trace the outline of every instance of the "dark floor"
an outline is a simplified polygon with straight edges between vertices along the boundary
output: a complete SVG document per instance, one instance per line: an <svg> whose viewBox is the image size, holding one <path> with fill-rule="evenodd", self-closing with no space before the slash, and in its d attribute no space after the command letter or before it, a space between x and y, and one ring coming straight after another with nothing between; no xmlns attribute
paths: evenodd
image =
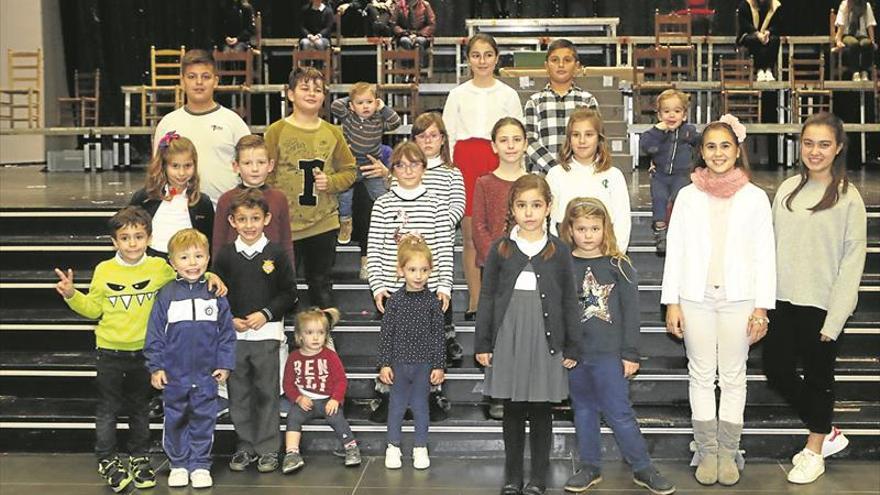
<svg viewBox="0 0 880 495"><path fill-rule="evenodd" d="M58 207L62 208L121 207L127 204L133 192L143 187L144 171L120 172L109 171L101 173L63 172L45 173L42 166L7 166L0 168L0 207ZM862 195L866 205L880 206L880 170L870 164L859 169L850 171L849 178ZM630 181L632 210L650 210L650 189L648 173L643 170L635 170ZM784 179L796 173L794 169L780 169L773 170L755 170L752 175L755 183L772 193Z"/></svg>
<svg viewBox="0 0 880 495"><path fill-rule="evenodd" d="M335 495L349 494L366 495L428 494L433 495L486 495L498 493L504 464L501 459L468 459L432 458L432 468L417 472L407 465L399 471L386 471L381 458L366 458L362 467L345 469L336 457L311 457L302 471L294 475L284 476L279 473L259 474L254 470L247 473L232 473L225 468L226 459L217 460L213 471L215 483L214 489L194 491L190 488L169 490L167 486L167 468L161 472L159 487L143 492L154 495L193 493L208 495L254 494ZM880 471L876 462L835 461L829 460L826 465L827 473L812 485L800 486L788 484L784 476L790 465L771 463L748 463L741 482L733 487L703 487L693 479L692 469L681 463L659 463L658 468L677 484L678 493L687 494L835 494L880 494ZM63 495L110 494L96 473L93 457L87 454L60 454L50 455L0 454L0 492L4 495ZM640 494L648 492L632 485L629 469L619 461L604 466L604 481L588 493ZM561 487L570 472L570 462L561 460L553 462L550 494L563 494Z"/></svg>

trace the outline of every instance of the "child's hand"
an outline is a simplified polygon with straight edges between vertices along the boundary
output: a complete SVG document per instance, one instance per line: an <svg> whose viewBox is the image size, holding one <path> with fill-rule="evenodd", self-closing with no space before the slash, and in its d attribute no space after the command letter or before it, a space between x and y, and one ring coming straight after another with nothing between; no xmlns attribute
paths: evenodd
<svg viewBox="0 0 880 495"><path fill-rule="evenodd" d="M577 361L573 359L568 358L564 358L562 362L563 367L567 369L571 369L577 365Z"/></svg>
<svg viewBox="0 0 880 495"><path fill-rule="evenodd" d="M313 169L315 189L322 192L326 191L328 187L328 178L326 174L320 168L316 167Z"/></svg>
<svg viewBox="0 0 880 495"><path fill-rule="evenodd" d="M482 366L487 368L491 367L492 353L479 353L475 355L476 361Z"/></svg>
<svg viewBox="0 0 880 495"><path fill-rule="evenodd" d="M215 274L206 274L207 284L208 290L214 293L218 297L222 297L226 296L228 292L228 288L220 278Z"/></svg>
<svg viewBox="0 0 880 495"><path fill-rule="evenodd" d="M386 106L383 100L381 99L377 99L376 101L377 107L377 111L380 110Z"/></svg>
<svg viewBox="0 0 880 495"><path fill-rule="evenodd" d="M443 369L432 369L430 376L430 383L433 385L438 385L442 383L445 379L445 373Z"/></svg>
<svg viewBox="0 0 880 495"><path fill-rule="evenodd" d="M331 416L336 414L338 412L339 404L336 400L331 398L327 402L325 406L325 412L327 416Z"/></svg>
<svg viewBox="0 0 880 495"><path fill-rule="evenodd" d="M656 172L656 164L652 161L649 166L648 170L649 176L653 176Z"/></svg>
<svg viewBox="0 0 880 495"><path fill-rule="evenodd" d="M667 306L666 323L667 332L680 339L683 338L684 324L684 320L682 311L680 305L676 304L671 304Z"/></svg>
<svg viewBox="0 0 880 495"><path fill-rule="evenodd" d="M251 328L255 330L259 330L262 326L266 324L267 319L261 311L257 311L248 315L245 320L247 325Z"/></svg>
<svg viewBox="0 0 880 495"><path fill-rule="evenodd" d="M450 304L450 296L447 294L439 292L437 292L437 297L441 302L441 308L444 313L446 312Z"/></svg>
<svg viewBox="0 0 880 495"><path fill-rule="evenodd" d="M365 165L358 167L365 178L386 178L390 173L387 167L379 160L370 155L366 156L370 160L370 164Z"/></svg>
<svg viewBox="0 0 880 495"><path fill-rule="evenodd" d="M394 375L393 371L391 367L385 366L380 369L379 380L383 383L387 385L393 385L393 379Z"/></svg>
<svg viewBox="0 0 880 495"><path fill-rule="evenodd" d="M55 287L56 291L66 299L70 299L74 295L75 291L73 279L74 278L72 269L68 269L66 274L56 267L55 272L60 279Z"/></svg>
<svg viewBox="0 0 880 495"><path fill-rule="evenodd" d="M245 319L238 318L234 317L232 320L234 328L237 332L245 332L249 330L249 327Z"/></svg>
<svg viewBox="0 0 880 495"><path fill-rule="evenodd" d="M296 403L303 411L308 412L312 410L313 404L312 400L308 396L301 395L296 399Z"/></svg>
<svg viewBox="0 0 880 495"><path fill-rule="evenodd" d="M624 374L625 378L630 378L638 371L640 367L640 363L626 360L622 360Z"/></svg>
<svg viewBox="0 0 880 495"><path fill-rule="evenodd" d="M659 129L664 131L667 130L667 126L665 122L661 121L656 124L655 123L655 128Z"/></svg>
<svg viewBox="0 0 880 495"><path fill-rule="evenodd" d="M159 390L163 390L168 381L164 370L157 370L151 374L151 384L155 389Z"/></svg>
<svg viewBox="0 0 880 495"><path fill-rule="evenodd" d="M384 304L384 300L390 297L390 293L386 290L383 290L374 296L374 301L378 311L384 314L385 310Z"/></svg>
<svg viewBox="0 0 880 495"><path fill-rule="evenodd" d="M217 369L213 371L212 375L219 384L225 383L229 376L230 371L226 369Z"/></svg>

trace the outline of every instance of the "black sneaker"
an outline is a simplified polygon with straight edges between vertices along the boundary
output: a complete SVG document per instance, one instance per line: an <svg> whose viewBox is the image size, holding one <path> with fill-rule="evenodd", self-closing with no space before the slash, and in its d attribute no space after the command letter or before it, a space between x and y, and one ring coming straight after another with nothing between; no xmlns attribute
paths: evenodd
<svg viewBox="0 0 880 495"><path fill-rule="evenodd" d="M447 398L440 392L431 392L429 398L429 418L431 422L438 422L446 420L448 417L448 413L451 408L451 404Z"/></svg>
<svg viewBox="0 0 880 495"><path fill-rule="evenodd" d="M229 469L238 472L245 471L250 464L257 460L255 455L245 451L237 451L232 457L229 463Z"/></svg>
<svg viewBox="0 0 880 495"><path fill-rule="evenodd" d="M676 489L675 485L661 474L653 465L647 468L633 473L633 482L637 485L647 489L651 492L658 495L669 495L674 493Z"/></svg>
<svg viewBox="0 0 880 495"><path fill-rule="evenodd" d="M446 339L446 345L447 367L461 362L463 357L464 349L454 336Z"/></svg>
<svg viewBox="0 0 880 495"><path fill-rule="evenodd" d="M142 489L151 488L156 486L156 474L150 463L150 460L148 456L141 456L137 457L129 457L129 471L133 478L135 488Z"/></svg>
<svg viewBox="0 0 880 495"><path fill-rule="evenodd" d="M257 463L257 467L258 471L262 473L266 473L274 471L278 468L279 464L278 457L277 453L271 452L273 453L267 453L260 455Z"/></svg>
<svg viewBox="0 0 880 495"><path fill-rule="evenodd" d="M488 410L488 414L489 418L496 420L503 420L504 410L503 402L498 399L489 398Z"/></svg>
<svg viewBox="0 0 880 495"><path fill-rule="evenodd" d="M112 458L101 460L98 464L98 472L103 477L114 493L121 493L130 490L129 486L133 480L131 473L130 474L117 456Z"/></svg>
<svg viewBox="0 0 880 495"><path fill-rule="evenodd" d="M359 466L362 462L361 455L358 445L355 443L350 446L345 448L345 459L344 463L345 467Z"/></svg>
<svg viewBox="0 0 880 495"><path fill-rule="evenodd" d="M300 453L298 452L287 452L285 455L283 460L282 471L283 474L289 474L303 467L305 463Z"/></svg>
<svg viewBox="0 0 880 495"><path fill-rule="evenodd" d="M538 485L534 485L530 483L524 487L522 491L522 495L545 495L546 488Z"/></svg>
<svg viewBox="0 0 880 495"><path fill-rule="evenodd" d="M148 415L150 419L156 419L164 417L164 407L161 395L158 395L151 397L148 409Z"/></svg>
<svg viewBox="0 0 880 495"><path fill-rule="evenodd" d="M369 415L369 421L377 423L386 423L388 416L388 410L390 398L390 394L380 394L378 398L374 400L374 405L375 407Z"/></svg>
<svg viewBox="0 0 880 495"><path fill-rule="evenodd" d="M572 476L568 479L564 486L565 490L570 492L579 493L587 491L588 489L601 482L602 478L600 469L597 467L585 464L581 464L580 469Z"/></svg>

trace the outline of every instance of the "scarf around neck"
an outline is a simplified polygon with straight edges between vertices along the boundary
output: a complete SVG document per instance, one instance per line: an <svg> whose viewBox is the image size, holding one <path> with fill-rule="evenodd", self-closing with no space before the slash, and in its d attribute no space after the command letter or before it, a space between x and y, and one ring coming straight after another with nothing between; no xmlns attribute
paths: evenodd
<svg viewBox="0 0 880 495"><path fill-rule="evenodd" d="M699 167L691 173L690 179L697 189L712 196L720 198L730 198L738 191L749 182L749 178L741 168L733 168L722 175L717 175L713 173L706 167Z"/></svg>

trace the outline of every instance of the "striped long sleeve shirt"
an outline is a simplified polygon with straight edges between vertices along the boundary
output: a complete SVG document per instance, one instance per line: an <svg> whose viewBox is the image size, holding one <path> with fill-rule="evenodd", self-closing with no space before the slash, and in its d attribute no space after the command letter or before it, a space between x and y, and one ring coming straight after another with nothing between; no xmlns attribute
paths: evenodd
<svg viewBox="0 0 880 495"><path fill-rule="evenodd" d="M340 123L343 130L343 134L355 157L357 165L362 165L370 163L367 154L379 159L379 151L383 136L385 132L398 128L402 122L400 117L390 106L385 106L367 119L360 118L349 106L350 97L345 97L333 101L331 105L331 113Z"/></svg>
<svg viewBox="0 0 880 495"><path fill-rule="evenodd" d="M397 276L397 248L400 237L405 234L418 234L423 238L432 252L433 262L433 269L428 280L428 289L450 295L453 281L453 253L454 231L448 215L437 215L437 209L441 199L428 191L423 184L414 189L405 189L396 186L376 200L372 210L367 249L367 268L370 288L374 295L384 290L393 292L399 288L402 282Z"/></svg>
<svg viewBox="0 0 880 495"><path fill-rule="evenodd" d="M460 170L456 166L449 167L444 164L441 157L428 158L426 170L422 178L422 183L428 192L438 197L439 201L438 205L448 209L453 231L463 216L465 205L465 192L463 178ZM396 187L397 181L392 178L391 185Z"/></svg>

